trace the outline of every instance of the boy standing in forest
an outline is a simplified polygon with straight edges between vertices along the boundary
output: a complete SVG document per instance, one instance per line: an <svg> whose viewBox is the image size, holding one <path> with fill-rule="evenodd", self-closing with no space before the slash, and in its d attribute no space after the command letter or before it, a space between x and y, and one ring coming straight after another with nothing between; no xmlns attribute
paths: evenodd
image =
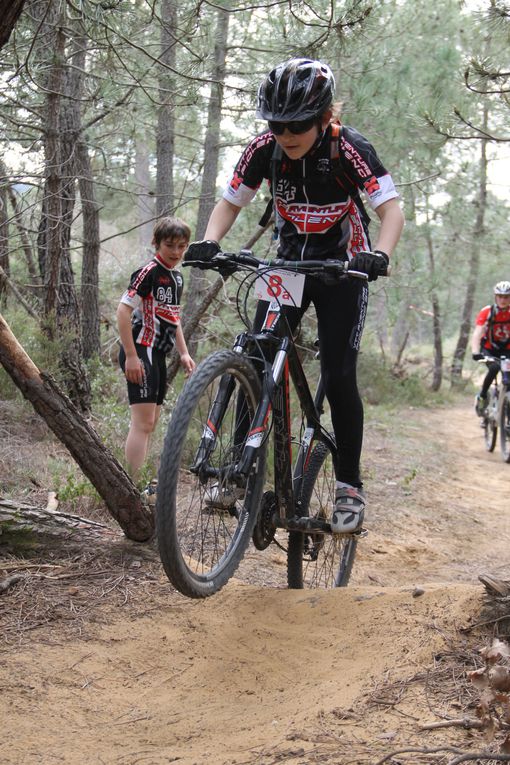
<svg viewBox="0 0 510 765"><path fill-rule="evenodd" d="M386 272L389 258L399 239L403 225L403 217L394 183L369 142L357 131L332 120L334 80L330 67L319 61L297 58L278 64L259 87L257 116L268 122L268 128L250 142L238 162L221 200L216 205L209 220L204 241L190 244L185 260L209 259L220 250L219 243L231 228L239 213L254 197L261 184L266 180L271 191L279 237L278 256L287 260L328 259L350 260L350 268L367 273L369 282ZM346 278L333 285L307 276L301 307L285 306L284 311L291 328L295 329L310 303L314 303L318 321L321 370L329 403L338 452L336 493L331 522L334 532L354 532L362 526L365 504L359 467L363 429L363 409L357 386L356 363L367 305L368 289L363 281ZM364 191L381 224L375 248L372 252L367 231L368 217L360 199L359 190ZM253 329L261 328L268 304L260 301Z"/></svg>
<svg viewBox="0 0 510 765"><path fill-rule="evenodd" d="M499 357L504 354L510 354L510 281L500 281L494 287L494 300L493 304L485 306L479 313L476 320L471 342L473 359L480 360L487 356ZM483 381L481 389L475 400L475 409L478 416L483 416L487 405L487 397L489 389L499 370L499 363L488 363L488 371Z"/></svg>
<svg viewBox="0 0 510 765"><path fill-rule="evenodd" d="M166 391L166 357L175 345L186 377L194 371L195 364L188 351L180 322L180 301L183 289L183 278L177 268L189 243L190 229L187 224L178 218L164 217L156 223L153 234L153 245L156 250L154 257L145 265L134 272L131 276L128 288L121 298L117 311L118 326L121 343L119 362L127 381L131 418L129 431L125 446L126 461L130 475L136 482L147 455L149 439L157 424Z"/></svg>

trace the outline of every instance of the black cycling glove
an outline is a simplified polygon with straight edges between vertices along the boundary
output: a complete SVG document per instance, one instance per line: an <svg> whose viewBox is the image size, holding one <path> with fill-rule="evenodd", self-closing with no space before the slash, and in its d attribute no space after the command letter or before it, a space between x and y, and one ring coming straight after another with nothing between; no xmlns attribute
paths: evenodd
<svg viewBox="0 0 510 765"><path fill-rule="evenodd" d="M190 243L184 255L184 262L189 263L194 266L203 269L209 268L212 258L216 255L221 252L221 248L217 242L213 240L205 240Z"/></svg>
<svg viewBox="0 0 510 765"><path fill-rule="evenodd" d="M483 360L485 357L486 356L482 353L472 353L472 359L475 361Z"/></svg>
<svg viewBox="0 0 510 765"><path fill-rule="evenodd" d="M362 252L354 256L349 263L349 269L366 273L368 277L368 281L375 281L380 276L386 275L389 262L387 254L382 251L378 250L373 252Z"/></svg>
<svg viewBox="0 0 510 765"><path fill-rule="evenodd" d="M216 255L222 252L221 248L217 242L213 240L204 240L190 243L184 257L184 262L201 269L216 268L224 279L233 274L237 269L237 265L224 257L224 262L220 264L212 262Z"/></svg>

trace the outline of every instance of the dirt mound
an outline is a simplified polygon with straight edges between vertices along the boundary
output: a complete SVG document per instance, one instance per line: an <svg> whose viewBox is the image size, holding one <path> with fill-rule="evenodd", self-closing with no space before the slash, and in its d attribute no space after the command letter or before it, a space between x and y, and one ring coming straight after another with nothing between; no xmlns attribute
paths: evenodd
<svg viewBox="0 0 510 765"><path fill-rule="evenodd" d="M332 718L326 727L330 735L340 738L329 742L331 756L336 750L336 762L352 762L354 739L362 758L363 750L374 749L374 738L389 733L370 720L369 709L354 711L357 703L374 692L383 679L394 683L414 675L418 667L430 665L432 656L446 649L444 634L452 632L480 607L480 589L464 585L429 585L421 596L413 596L413 588L366 589L358 588L326 592L263 590L233 583L215 598L196 603L184 601L163 613L101 627L94 639L25 650L9 657L10 684L4 684L2 697L10 734L3 746L2 761L12 763L84 763L84 754L94 752L88 763L206 763L275 762L277 754L289 762L289 751L296 752L300 763L307 752L313 753L326 716ZM405 713L423 721L431 718L423 697L421 705L405 703ZM406 744L406 730L392 738L392 747ZM391 730L400 727L398 718L391 721Z"/></svg>
<svg viewBox="0 0 510 765"><path fill-rule="evenodd" d="M461 727L465 716L472 716L477 693L465 682L464 669L477 666L476 650L487 637L472 626L485 621L483 588L476 579L482 571L509 578L508 464L485 451L478 422L467 404L448 410L412 410L403 413L401 421L373 419L368 423L364 463L369 502L368 538L360 544L351 587L334 592L285 590L285 557L282 550L250 551L237 576L221 593L205 601L193 602L172 591L153 552L138 556L113 545L109 562L90 551L81 559L47 562L48 569L26 568L23 583L0 596L0 618L5 638L0 672L2 717L4 728L1 762L7 765L95 764L152 765L175 762L191 765L336 763L334 765L431 762L447 765L456 747L476 751L486 746L480 731L469 734ZM448 727L421 730L422 725L439 721Z"/></svg>

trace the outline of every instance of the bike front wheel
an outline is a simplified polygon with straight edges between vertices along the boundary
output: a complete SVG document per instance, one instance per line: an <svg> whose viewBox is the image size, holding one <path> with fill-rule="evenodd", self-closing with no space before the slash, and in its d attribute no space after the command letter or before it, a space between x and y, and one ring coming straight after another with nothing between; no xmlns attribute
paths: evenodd
<svg viewBox="0 0 510 765"><path fill-rule="evenodd" d="M345 535L318 533L290 532L288 543L288 584L290 588L330 588L347 586L350 577L355 557L358 539L352 535ZM329 447L320 441L314 448L304 474L300 498L303 514L309 517L324 520L329 519L334 505L336 481L333 454Z"/></svg>
<svg viewBox="0 0 510 765"><path fill-rule="evenodd" d="M201 363L190 378L178 399L166 434L159 472L156 511L156 529L161 560L169 580L182 594L195 598L204 598L218 591L235 572L250 540L260 502L264 479L265 449L261 446L248 477L241 481L236 469L260 396L260 382L252 363L246 358L231 351L221 351L210 356Z"/></svg>
<svg viewBox="0 0 510 765"><path fill-rule="evenodd" d="M506 463L510 463L510 392L506 392L501 403L500 435L500 444L502 456Z"/></svg>

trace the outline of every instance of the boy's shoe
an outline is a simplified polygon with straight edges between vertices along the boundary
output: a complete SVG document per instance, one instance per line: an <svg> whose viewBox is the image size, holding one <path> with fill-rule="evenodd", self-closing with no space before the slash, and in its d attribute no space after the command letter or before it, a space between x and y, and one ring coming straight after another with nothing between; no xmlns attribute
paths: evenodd
<svg viewBox="0 0 510 765"><path fill-rule="evenodd" d="M335 498L335 504L332 515L331 526L333 533L352 533L361 529L364 517L365 503L364 493L362 489L350 486L336 487Z"/></svg>
<svg viewBox="0 0 510 765"><path fill-rule="evenodd" d="M148 505L153 506L156 504L157 494L157 480L153 479L145 488L141 493L143 502Z"/></svg>
<svg viewBox="0 0 510 765"><path fill-rule="evenodd" d="M235 507L236 501L243 498L245 490L240 487L229 485L221 485L218 483L214 483L205 491L205 506L219 510L230 511Z"/></svg>
<svg viewBox="0 0 510 765"><path fill-rule="evenodd" d="M482 396L479 392L475 399L475 411L478 416L481 417L485 416L487 405L487 396Z"/></svg>

